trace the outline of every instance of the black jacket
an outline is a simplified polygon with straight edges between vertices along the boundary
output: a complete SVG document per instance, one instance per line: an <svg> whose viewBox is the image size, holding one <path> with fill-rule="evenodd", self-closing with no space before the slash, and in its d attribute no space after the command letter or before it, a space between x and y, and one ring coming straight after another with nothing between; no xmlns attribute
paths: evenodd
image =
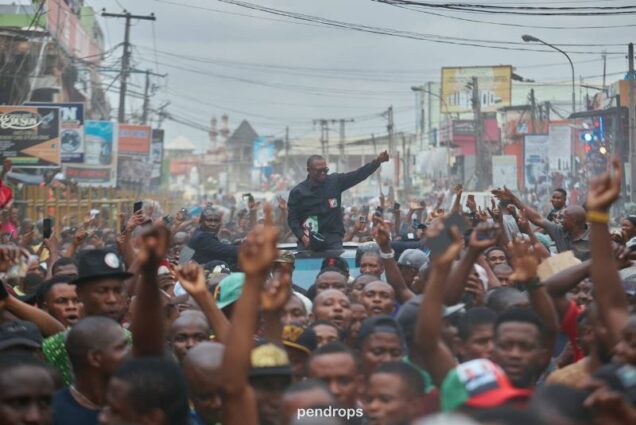
<svg viewBox="0 0 636 425"><path fill-rule="evenodd" d="M195 251L192 260L202 265L214 260L218 260L226 262L232 270L236 270L239 247L235 245L228 244L220 241L214 232L197 229L188 246Z"/></svg>
<svg viewBox="0 0 636 425"><path fill-rule="evenodd" d="M314 186L308 178L299 184L291 190L288 201L288 225L296 237L301 241L303 234L303 225L308 217L316 216L318 224L318 232L322 234L329 243L343 238L345 231L343 223L341 199L342 192L365 180L379 168L381 162L375 160L354 171L347 173L336 173L328 175L323 183Z"/></svg>

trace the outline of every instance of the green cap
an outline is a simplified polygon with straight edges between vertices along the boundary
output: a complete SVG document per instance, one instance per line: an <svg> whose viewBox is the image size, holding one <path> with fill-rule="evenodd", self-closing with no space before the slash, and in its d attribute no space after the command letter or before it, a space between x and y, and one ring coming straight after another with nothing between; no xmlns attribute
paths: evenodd
<svg viewBox="0 0 636 425"><path fill-rule="evenodd" d="M235 302L240 298L245 281L245 273L232 273L219 282L215 291L215 298L217 301L217 305L220 310Z"/></svg>

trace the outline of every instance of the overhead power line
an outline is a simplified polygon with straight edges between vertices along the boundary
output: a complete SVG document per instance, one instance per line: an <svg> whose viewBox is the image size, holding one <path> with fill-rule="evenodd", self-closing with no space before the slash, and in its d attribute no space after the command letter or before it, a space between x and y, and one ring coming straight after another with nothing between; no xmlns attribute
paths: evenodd
<svg viewBox="0 0 636 425"><path fill-rule="evenodd" d="M296 19L300 21L316 23L326 26L342 29L390 36L444 44L517 51L552 52L542 48L522 47L525 43L496 40L477 40L465 38L444 36L433 34L426 34L381 27L351 23L277 9L235 0L217 0L221 2L265 13ZM186 3L166 0L155 0L165 3L215 12L216 10ZM567 52L573 54L602 54L598 51L567 50ZM605 52L610 55L623 55L624 52Z"/></svg>

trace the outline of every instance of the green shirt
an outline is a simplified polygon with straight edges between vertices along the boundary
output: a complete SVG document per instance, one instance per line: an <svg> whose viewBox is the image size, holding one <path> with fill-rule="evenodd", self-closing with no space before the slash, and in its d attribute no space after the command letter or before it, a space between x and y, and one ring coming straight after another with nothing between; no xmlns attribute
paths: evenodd
<svg viewBox="0 0 636 425"><path fill-rule="evenodd" d="M57 368L61 374L65 385L71 385L73 378L72 371L67 351L66 352L65 341L70 329L68 329L45 339L42 346L43 352L47 363ZM130 344L132 344L132 336L131 332L124 328L123 330Z"/></svg>
<svg viewBox="0 0 636 425"><path fill-rule="evenodd" d="M432 379L430 375L427 371L411 361L408 357L409 356L404 356L403 359L404 362L414 367L419 372L423 379L425 383L425 384L424 390L426 394L435 388L433 384Z"/></svg>

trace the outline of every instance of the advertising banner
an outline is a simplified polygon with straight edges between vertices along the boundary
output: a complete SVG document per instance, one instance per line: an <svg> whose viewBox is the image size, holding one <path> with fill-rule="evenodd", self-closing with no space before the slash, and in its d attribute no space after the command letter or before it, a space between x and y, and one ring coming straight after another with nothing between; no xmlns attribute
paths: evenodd
<svg viewBox="0 0 636 425"><path fill-rule="evenodd" d="M116 123L109 121L99 121L87 120L84 125L85 139L85 146L84 165L65 165L64 170L66 177L77 182L79 185L89 186L112 187L116 185L117 171L117 152Z"/></svg>
<svg viewBox="0 0 636 425"><path fill-rule="evenodd" d="M134 158L147 159L150 154L151 132L151 127L142 125L124 124L119 124L118 137L118 153L120 158Z"/></svg>
<svg viewBox="0 0 636 425"><path fill-rule="evenodd" d="M259 137L254 140L253 145L253 167L258 168L265 167L271 164L275 160L274 143L268 143L267 138L263 137Z"/></svg>
<svg viewBox="0 0 636 425"><path fill-rule="evenodd" d="M493 187L501 187L505 186L512 190L517 190L517 158L513 155L501 155L497 156L492 156L492 167Z"/></svg>
<svg viewBox="0 0 636 425"><path fill-rule="evenodd" d="M530 188L535 185L539 184L548 180L549 174L549 135L526 135L524 142L524 160L525 182L526 189Z"/></svg>
<svg viewBox="0 0 636 425"><path fill-rule="evenodd" d="M495 112L498 108L511 105L512 77L512 66L487 66L485 67L442 67L440 111L444 113L463 113L472 111L472 91L466 86L472 82L472 77L477 77L482 112Z"/></svg>
<svg viewBox="0 0 636 425"><path fill-rule="evenodd" d="M153 184L157 184L159 183L161 176L163 156L164 130L160 129L153 129L152 134L150 156L150 161L152 164L152 168L150 177L153 179ZM154 180L159 180L159 181L155 182Z"/></svg>
<svg viewBox="0 0 636 425"><path fill-rule="evenodd" d="M568 124L551 124L549 127L549 149L550 171L569 171L571 168L571 162L572 150L571 148L572 142L571 138L572 130Z"/></svg>
<svg viewBox="0 0 636 425"><path fill-rule="evenodd" d="M56 168L60 166L60 117L58 108L34 106L0 106L0 157L11 159L14 166L25 167Z"/></svg>
<svg viewBox="0 0 636 425"><path fill-rule="evenodd" d="M61 159L62 163L83 163L84 159L84 103L41 103L33 102L26 105L40 107L55 107L60 109L60 130L61 152Z"/></svg>

